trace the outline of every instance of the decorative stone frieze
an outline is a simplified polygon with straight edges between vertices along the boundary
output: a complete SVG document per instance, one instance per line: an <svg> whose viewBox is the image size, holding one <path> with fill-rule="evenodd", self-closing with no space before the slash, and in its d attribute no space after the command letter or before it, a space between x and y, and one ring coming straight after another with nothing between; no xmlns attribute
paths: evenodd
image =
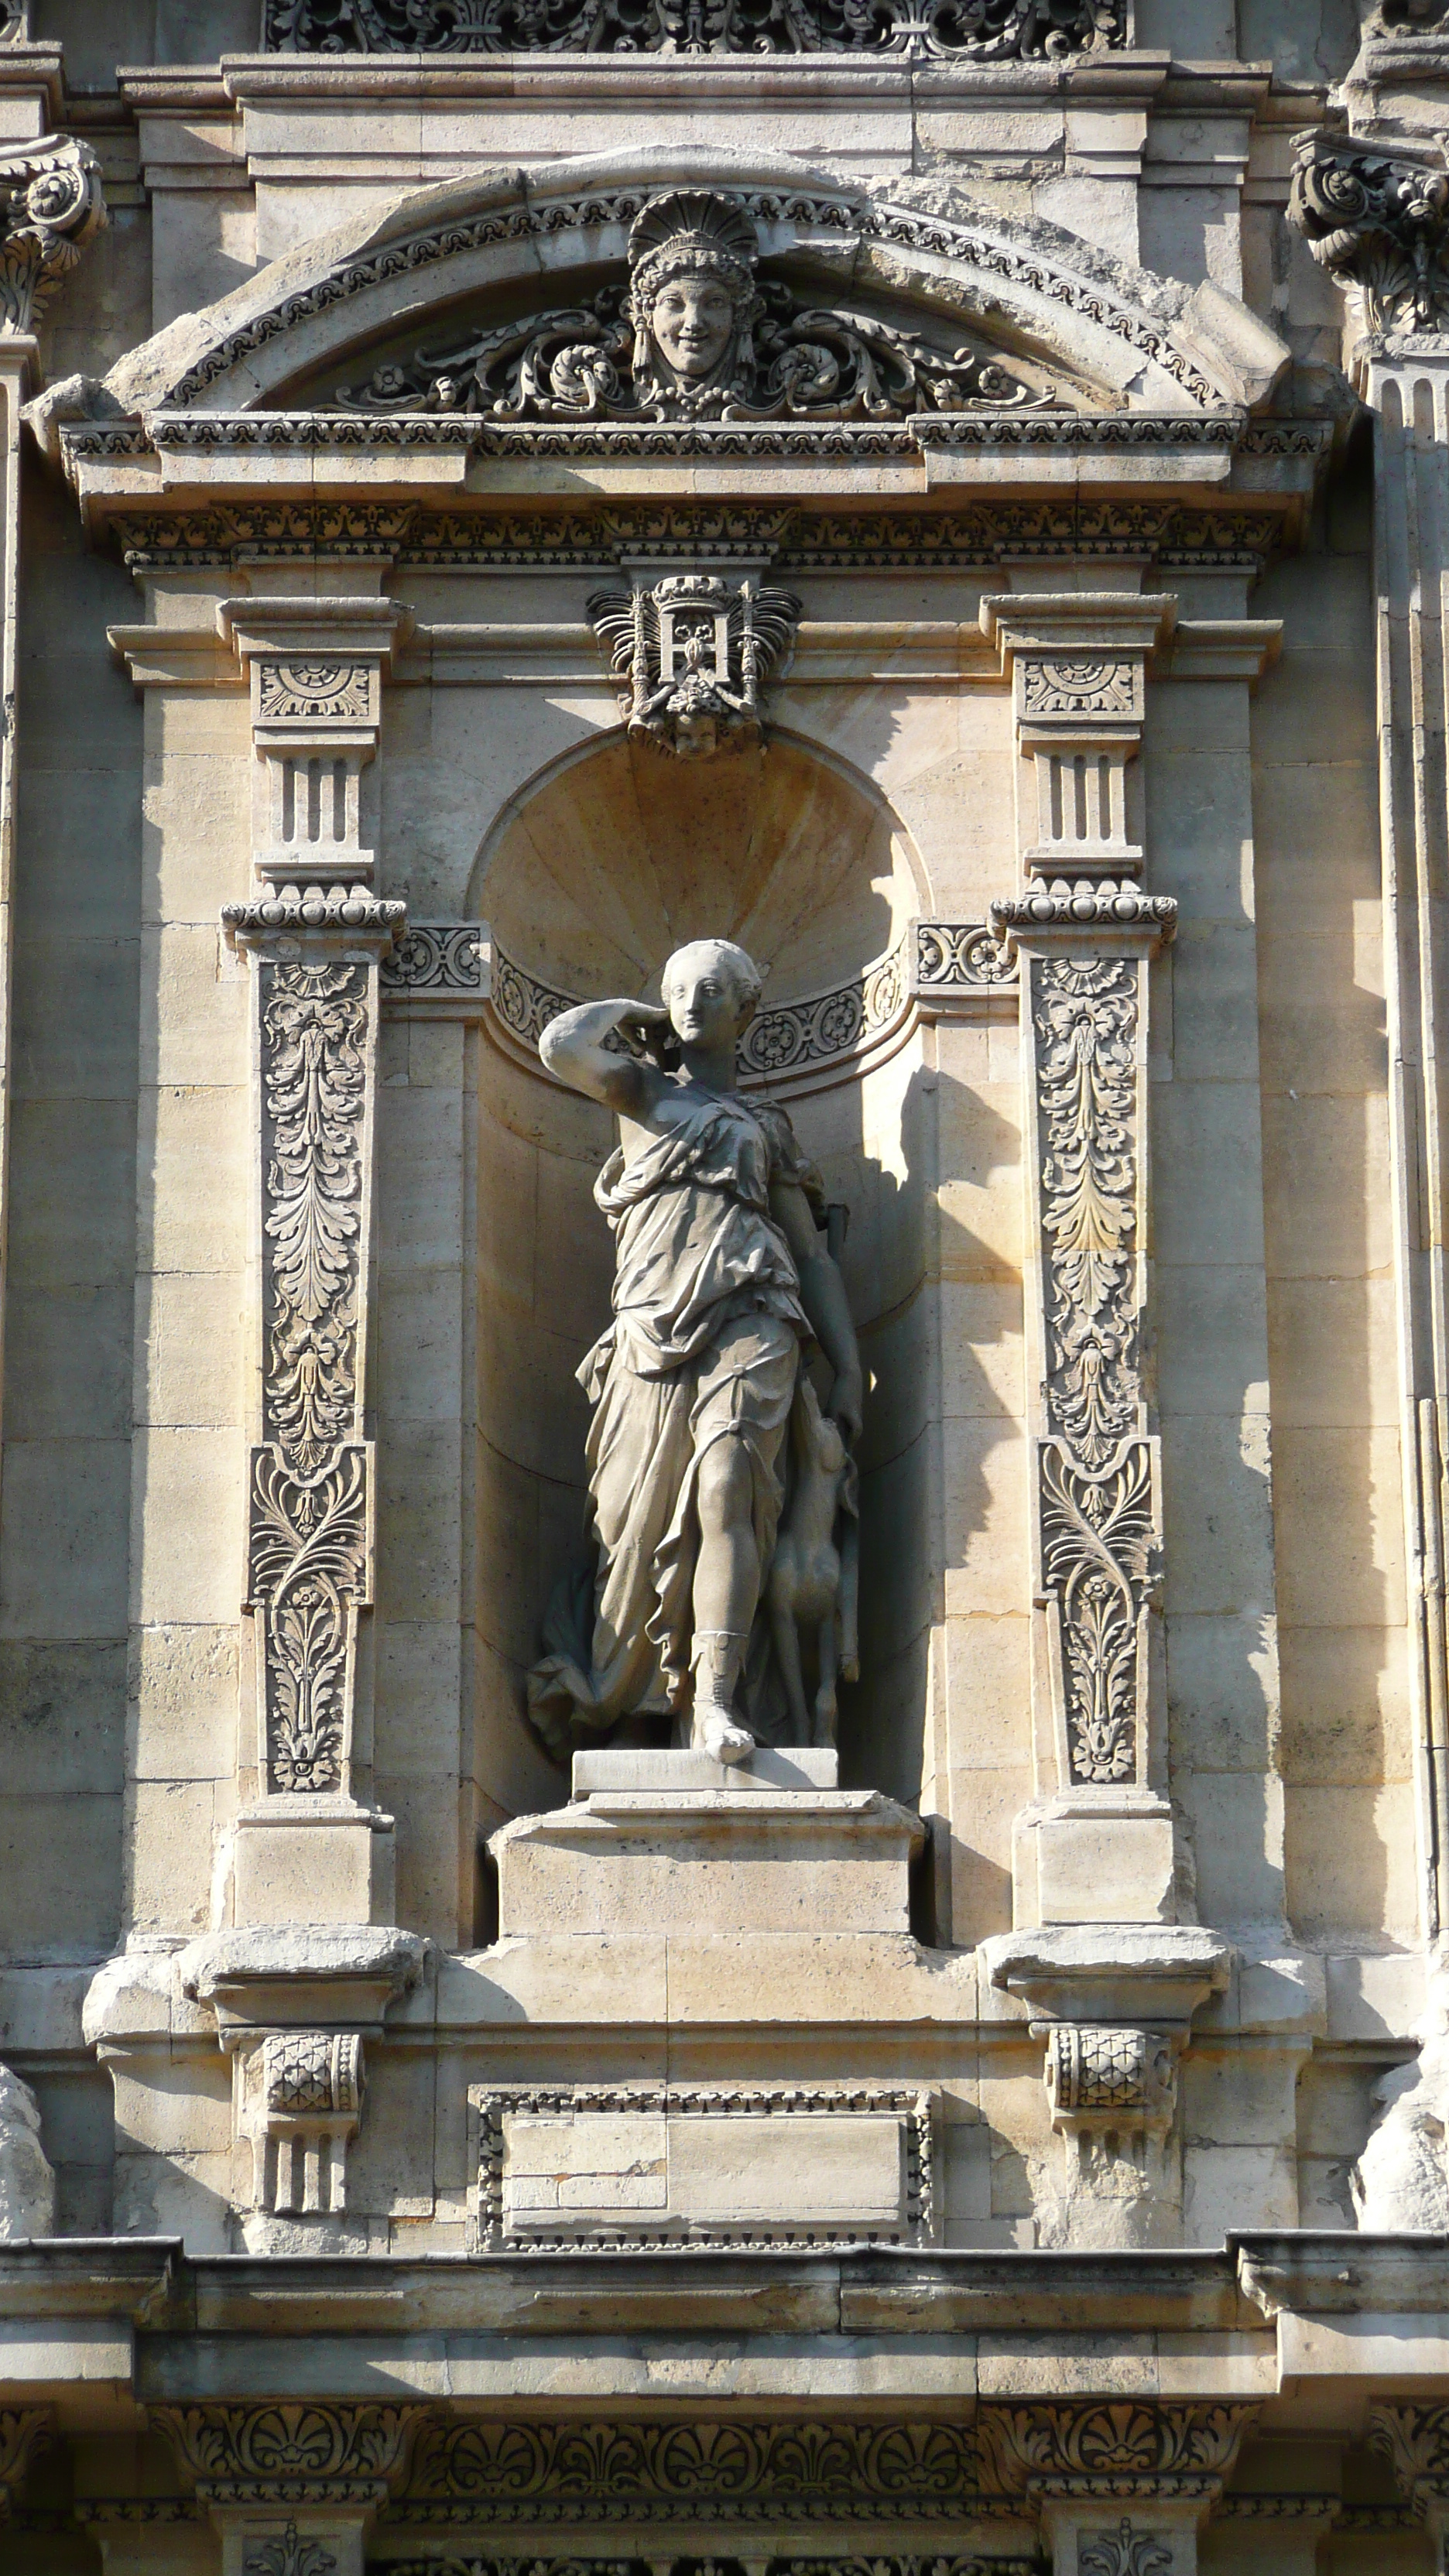
<svg viewBox="0 0 1449 2576"><path fill-rule="evenodd" d="M451 54L574 50L609 53L666 52L679 55L861 52L972 62L1044 61L1120 48L1126 41L1126 0L982 0L967 14L941 0L888 0L880 11L861 12L842 0L693 0L264 0L263 43L269 51L369 53L443 49Z"/></svg>
<svg viewBox="0 0 1449 2576"><path fill-rule="evenodd" d="M1188 507L1172 502L1077 493L1023 500L990 494L942 510L833 514L789 507L671 503L648 509L613 505L551 513L428 507L416 502L241 500L185 511L123 507L107 517L106 532L133 571L224 566L237 560L292 561L300 551L351 559L386 558L399 564L568 565L619 569L626 561L769 562L776 571L914 569L990 566L1004 556L1123 558L1260 570L1283 535L1291 495L1246 506ZM1320 464L1328 446L1324 425L1267 422L1239 430L1239 450L1252 437L1298 438L1309 467Z"/></svg>
<svg viewBox="0 0 1449 2576"><path fill-rule="evenodd" d="M801 602L792 593L760 585L756 578L731 579L696 569L672 573L652 583L636 572L630 593L595 593L588 602L588 615L612 673L621 684L618 707L631 735L683 757L709 756L720 750L753 748L763 734L760 694L765 682L787 670Z"/></svg>
<svg viewBox="0 0 1449 2576"><path fill-rule="evenodd" d="M466 922L421 922L413 920L390 953L380 961L380 991L384 1006L403 1015L481 1017L492 991L492 947L486 925Z"/></svg>
<svg viewBox="0 0 1449 2576"><path fill-rule="evenodd" d="M1397 144L1390 148L1316 130L1300 137L1295 149L1288 213L1320 267L1361 294L1370 337L1441 332L1449 316L1449 179L1439 150Z"/></svg>
<svg viewBox="0 0 1449 2576"><path fill-rule="evenodd" d="M861 2421L838 2416L829 2421L678 2418L603 2422L430 2418L418 2436L406 2491L390 2509L389 2525L447 2528L462 2508L493 2525L546 2528L593 2521L647 2525L696 2524L715 2498L726 2501L730 2523L745 2528L806 2522L951 2523L982 2489L977 2431L962 2421Z"/></svg>
<svg viewBox="0 0 1449 2576"><path fill-rule="evenodd" d="M738 1081L745 1092L766 1088L784 1100L795 1090L854 1075L899 1046L916 1023L993 1008L1000 994L1008 1008L1017 977L1016 962L984 923L915 920L892 949L845 984L757 1011L738 1049ZM418 951L420 971L440 982L419 984L416 1008L425 1009L431 990L456 995L456 1008L483 1017L496 1041L535 1071L539 1037L559 1012L576 1007L579 997L542 982L511 958L482 925L422 925L437 947ZM396 962L383 968L382 993L389 1010L409 1010L411 987ZM479 940L481 987L468 964L444 968L437 960L469 935Z"/></svg>

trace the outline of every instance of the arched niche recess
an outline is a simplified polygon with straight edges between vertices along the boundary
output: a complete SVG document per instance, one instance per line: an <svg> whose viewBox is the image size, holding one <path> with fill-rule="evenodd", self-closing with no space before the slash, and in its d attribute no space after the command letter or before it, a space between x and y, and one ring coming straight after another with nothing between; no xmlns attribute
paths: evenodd
<svg viewBox="0 0 1449 2576"><path fill-rule="evenodd" d="M897 944L911 915L931 909L923 866L903 827L866 779L797 738L777 735L767 749L688 763L618 734L582 748L535 779L500 815L475 862L467 910L489 922L496 953L539 985L578 998L658 994L660 967L675 945L709 933L737 938L768 970L768 1007L847 985ZM507 1045L495 1017L480 1049L477 1194L479 1241L477 1436L480 1789L501 1815L564 1801L568 1784L534 1746L520 1715L549 1589L582 1548L587 1405L573 1372L609 1318L612 1242L591 1190L614 1139L612 1119L551 1081L530 1046ZM911 1534L926 1506L922 1292L927 1280L928 1110L920 1095L920 1036L911 1033L804 1079L766 1079L851 1219L844 1264L869 1376L863 1464L862 1678L842 1716L842 1774L912 1796L919 1790L930 1611L914 1573L931 1555Z"/></svg>

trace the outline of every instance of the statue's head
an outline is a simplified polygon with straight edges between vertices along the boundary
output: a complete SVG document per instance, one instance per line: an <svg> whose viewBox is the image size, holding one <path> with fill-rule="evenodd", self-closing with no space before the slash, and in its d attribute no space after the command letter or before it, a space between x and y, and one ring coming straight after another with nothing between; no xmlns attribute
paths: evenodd
<svg viewBox="0 0 1449 2576"><path fill-rule="evenodd" d="M753 360L749 335L764 309L754 278L758 247L753 224L741 208L713 195L678 191L653 200L636 219L629 238L630 281L629 314L635 333L633 367L636 390L642 398L685 398L733 388L747 377Z"/></svg>
<svg viewBox="0 0 1449 2576"><path fill-rule="evenodd" d="M736 1043L758 1007L764 981L761 971L743 949L727 939L708 939L689 943L671 954L661 975L661 997L678 1038L685 1044L709 1047Z"/></svg>

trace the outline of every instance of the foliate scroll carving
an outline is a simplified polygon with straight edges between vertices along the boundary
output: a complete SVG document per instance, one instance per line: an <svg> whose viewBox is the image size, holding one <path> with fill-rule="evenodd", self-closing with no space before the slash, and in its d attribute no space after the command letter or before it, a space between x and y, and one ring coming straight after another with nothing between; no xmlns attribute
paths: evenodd
<svg viewBox="0 0 1449 2576"><path fill-rule="evenodd" d="M244 2576L335 2576L337 2561L335 2554L317 2539L299 2536L295 2524L289 2523L280 2535L248 2539L242 2562Z"/></svg>
<svg viewBox="0 0 1449 2576"><path fill-rule="evenodd" d="M413 923L381 966L380 983L385 998L438 994L453 997L484 997L487 990L484 950L479 925L472 923Z"/></svg>
<svg viewBox="0 0 1449 2576"><path fill-rule="evenodd" d="M0 152L0 333L21 334L32 332L51 295L107 220L97 157L88 145L78 139L52 136L20 149ZM0 28L0 42L10 32Z"/></svg>
<svg viewBox="0 0 1449 2576"><path fill-rule="evenodd" d="M1078 2576L1167 2576L1173 2566L1175 2553L1171 2541L1134 2527L1130 2517L1124 2516L1115 2529L1080 2539L1078 2554Z"/></svg>
<svg viewBox="0 0 1449 2576"><path fill-rule="evenodd" d="M371 1455L367 1443L342 1446L319 1472L298 1476L275 1447L253 1450L247 1601L259 1619L267 1786L277 1793L327 1794L343 1787L354 1669L357 1611L370 1603L371 1527Z"/></svg>
<svg viewBox="0 0 1449 2576"><path fill-rule="evenodd" d="M1310 132L1296 145L1288 208L1289 221L1304 235L1314 260L1339 281L1362 291L1370 335L1440 331L1449 317L1449 176L1443 168L1405 154L1393 154L1344 137Z"/></svg>
<svg viewBox="0 0 1449 2576"><path fill-rule="evenodd" d="M923 921L916 928L916 978L922 990L967 989L1007 984L1016 981L1017 967L992 930L982 925Z"/></svg>
<svg viewBox="0 0 1449 2576"><path fill-rule="evenodd" d="M1138 968L1135 960L1060 957L1033 961L1030 998L1036 1032L1046 1313L1048 1333L1046 1404L1048 1427L1062 1433L1079 1460L1099 1468L1137 1420L1141 1388L1136 1364L1137 1312L1135 1285Z"/></svg>
<svg viewBox="0 0 1449 2576"><path fill-rule="evenodd" d="M1101 1469L1081 1468L1063 1442L1047 1439L1038 1446L1042 1578L1059 1620L1070 1773L1073 1782L1103 1784L1133 1780L1139 1775L1145 1679L1143 1621L1158 1572L1159 1548L1154 1444L1147 1439L1127 1440Z"/></svg>
<svg viewBox="0 0 1449 2576"><path fill-rule="evenodd" d="M899 1020L908 998L904 956L897 948L851 982L824 995L759 1011L745 1032L736 1054L740 1072L767 1080L828 1063L856 1053Z"/></svg>
<svg viewBox="0 0 1449 2576"><path fill-rule="evenodd" d="M251 1453L247 1600L257 1619L262 1766L267 1790L283 1794L331 1793L346 1787L358 1611L370 1602L372 1485L370 1450L360 1438L372 1068L377 1012L377 957L393 946L406 918L404 907L357 888L288 888L222 911L228 938L254 954L261 1108L262 1439Z"/></svg>
<svg viewBox="0 0 1449 2576"><path fill-rule="evenodd" d="M1422 2515L1431 2504L1449 2505L1449 2406L1408 2403L1375 2404L1369 2410L1371 2448L1389 2459L1397 2483L1417 2513Z"/></svg>
<svg viewBox="0 0 1449 2576"><path fill-rule="evenodd" d="M268 1344L264 1399L264 1427L303 1476L317 1473L356 1422L358 1394L357 1354L369 1022L368 966L320 959L269 962L262 967L261 1034L265 1183L263 1278Z"/></svg>
<svg viewBox="0 0 1449 2576"><path fill-rule="evenodd" d="M629 283L603 288L586 304L520 320L454 342L419 346L409 363L386 362L364 384L338 389L343 406L376 415L420 412L473 414L496 424L715 420L742 424L818 420L885 422L972 407L1053 407L1056 396L967 348L939 349L924 337L855 312L802 305L785 284L757 279L758 235L750 209L740 196L679 190L645 201L629 233Z"/></svg>
<svg viewBox="0 0 1449 2576"><path fill-rule="evenodd" d="M33 2455L49 2439L51 2416L49 2408L0 2409L0 2524L9 2516L14 2493L23 2482Z"/></svg>
<svg viewBox="0 0 1449 2576"><path fill-rule="evenodd" d="M1001 2493L1026 2497L1101 2496L1212 2499L1219 2494L1255 2410L1241 2405L1209 2403L1154 2405L1127 2400L1089 2404L1049 2403L982 2407L978 2416L978 2435L989 2482Z"/></svg>
<svg viewBox="0 0 1449 2576"><path fill-rule="evenodd" d="M760 691L766 681L787 664L801 604L793 594L746 579L735 583L716 574L676 573L651 586L637 580L629 593L597 593L587 602L590 621L621 688L618 705L632 735L683 757L707 756L723 748L749 748L761 738Z"/></svg>
<svg viewBox="0 0 1449 2576"><path fill-rule="evenodd" d="M664 52L675 54L874 52L968 61L1055 60L1120 47L1126 40L1125 0L871 0L864 7L855 0L265 0L262 43L269 50L363 53L423 50L484 53L511 51Z"/></svg>
<svg viewBox="0 0 1449 2576"><path fill-rule="evenodd" d="M205 2405L153 2408L152 2425L166 2434L199 2496L208 2504L381 2504L403 2475L422 2409L375 2404L343 2405L292 2402L260 2405Z"/></svg>

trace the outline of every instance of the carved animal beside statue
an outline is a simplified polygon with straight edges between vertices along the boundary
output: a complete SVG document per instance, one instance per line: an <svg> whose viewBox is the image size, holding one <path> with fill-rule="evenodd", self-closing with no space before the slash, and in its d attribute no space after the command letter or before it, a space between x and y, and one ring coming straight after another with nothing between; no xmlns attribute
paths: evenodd
<svg viewBox="0 0 1449 2576"><path fill-rule="evenodd" d="M795 1479L786 1517L779 1529L766 1594L773 1641L789 1702L795 1742L833 1747L837 1737L837 1676L853 1681L859 1676L858 1623L859 1532L856 1470L838 1422L823 1414L812 1383L802 1374L797 1388L790 1426ZM802 1635L812 1636L817 1680L812 1707L807 1704L801 1649Z"/></svg>

